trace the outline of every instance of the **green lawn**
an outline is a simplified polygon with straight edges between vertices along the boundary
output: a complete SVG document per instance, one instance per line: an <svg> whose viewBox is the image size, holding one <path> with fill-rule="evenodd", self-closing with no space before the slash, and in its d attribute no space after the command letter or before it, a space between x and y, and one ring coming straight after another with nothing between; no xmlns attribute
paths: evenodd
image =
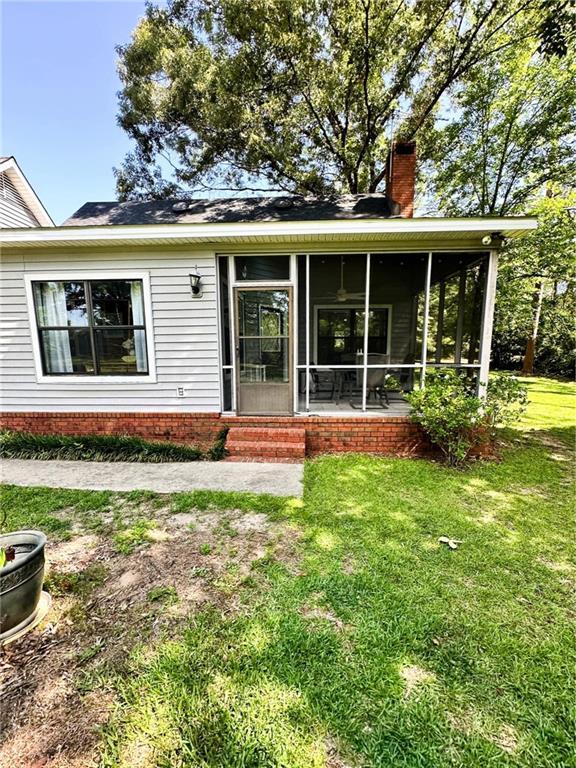
<svg viewBox="0 0 576 768"><path fill-rule="evenodd" d="M552 429L565 429L570 430L576 423L576 383L534 377L522 379L528 390L530 405L528 410L520 425L522 429L541 429L545 430Z"/></svg>
<svg viewBox="0 0 576 768"><path fill-rule="evenodd" d="M252 766L294 768L493 766L576 767L574 715L575 651L573 594L576 585L573 464L575 385L537 378L529 381L531 405L519 431L508 431L501 462L477 463L463 472L425 461L358 456L324 457L306 464L304 501L233 494L181 494L168 498L145 494L117 494L6 488L4 501L18 526L43 526L55 541L89 530L120 545L125 538L141 559L150 545L146 532L158 514L239 509L219 526L219 537L197 547L197 560L213 557L214 548L230 559L214 588L220 599L210 599L188 615L164 621L159 632L146 634L147 613L142 614L141 632L146 642L132 639L124 656L102 660L92 645L82 652L81 665L70 667L82 704L95 696L111 703L99 737L99 765L129 768ZM267 512L286 536L271 540L243 575L237 563L242 515ZM158 590L149 599L174 611L175 592ZM446 535L462 542L454 552L437 541ZM77 600L91 599L86 586ZM186 578L202 573L200 564Z"/></svg>

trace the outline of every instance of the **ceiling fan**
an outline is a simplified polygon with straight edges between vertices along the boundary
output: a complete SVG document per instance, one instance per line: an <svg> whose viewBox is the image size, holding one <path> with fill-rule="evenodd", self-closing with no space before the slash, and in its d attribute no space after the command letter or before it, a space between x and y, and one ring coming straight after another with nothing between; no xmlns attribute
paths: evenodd
<svg viewBox="0 0 576 768"><path fill-rule="evenodd" d="M351 300L365 299L365 292L348 292L344 286L344 256L342 255L340 259L340 286L336 292L332 292L326 295L328 298L335 299L338 303L342 303Z"/></svg>

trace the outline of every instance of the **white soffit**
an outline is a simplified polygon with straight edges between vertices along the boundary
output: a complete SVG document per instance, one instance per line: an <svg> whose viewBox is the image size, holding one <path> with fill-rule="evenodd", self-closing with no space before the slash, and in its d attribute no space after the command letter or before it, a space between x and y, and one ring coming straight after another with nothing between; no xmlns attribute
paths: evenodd
<svg viewBox="0 0 576 768"><path fill-rule="evenodd" d="M53 247L86 245L96 247L109 245L119 247L133 243L144 245L171 245L205 243L224 243L233 244L375 241L386 243L419 242L423 249L434 242L458 241L462 246L481 247L484 236L497 232L509 239L537 228L537 219L525 217L505 218L440 218L333 220L290 222L263 222L118 226L64 227L0 230L0 245L15 247Z"/></svg>

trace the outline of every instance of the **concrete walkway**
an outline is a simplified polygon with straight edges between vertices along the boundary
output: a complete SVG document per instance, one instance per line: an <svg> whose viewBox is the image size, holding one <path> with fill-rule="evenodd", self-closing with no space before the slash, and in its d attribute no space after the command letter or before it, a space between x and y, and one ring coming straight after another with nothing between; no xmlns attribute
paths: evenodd
<svg viewBox="0 0 576 768"><path fill-rule="evenodd" d="M2 483L26 486L41 486L59 488L120 491L147 490L163 493L183 492L197 490L241 491L286 496L302 496L303 464L296 464L241 462L146 463L17 460L11 459L0 462L0 479Z"/></svg>

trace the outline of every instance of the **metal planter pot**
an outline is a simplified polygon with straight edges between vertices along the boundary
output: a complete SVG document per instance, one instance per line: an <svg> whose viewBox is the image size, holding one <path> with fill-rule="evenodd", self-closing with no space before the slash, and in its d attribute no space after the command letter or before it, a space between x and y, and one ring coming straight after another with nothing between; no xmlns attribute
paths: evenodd
<svg viewBox="0 0 576 768"><path fill-rule="evenodd" d="M44 550L46 542L45 534L28 530L0 535L0 547L14 547L16 553L15 559L7 563L0 571L0 643L26 627L35 618L40 600L44 578L45 562Z"/></svg>

